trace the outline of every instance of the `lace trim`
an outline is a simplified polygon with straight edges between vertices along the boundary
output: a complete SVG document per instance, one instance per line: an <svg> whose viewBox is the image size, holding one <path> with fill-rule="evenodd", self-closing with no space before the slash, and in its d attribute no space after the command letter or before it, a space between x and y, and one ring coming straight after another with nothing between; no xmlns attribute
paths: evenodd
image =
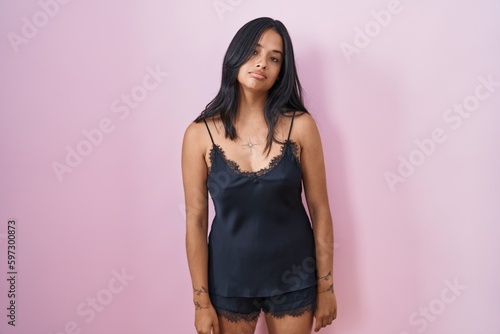
<svg viewBox="0 0 500 334"><path fill-rule="evenodd" d="M312 304L294 310L280 311L270 311L264 310L265 314L279 319L283 318L286 316L298 317L303 315L304 313L309 312L314 312L315 308Z"/></svg>
<svg viewBox="0 0 500 334"><path fill-rule="evenodd" d="M260 311L253 312L249 314L241 314L219 309L216 309L216 313L220 316L224 317L227 320L234 323L241 322L239 321L253 322L257 320L260 314ZM301 316L307 312L315 312L315 308L313 304L296 309L292 310L280 311L275 311L263 310L265 314L273 317L279 319L281 319L287 316L297 317Z"/></svg>
<svg viewBox="0 0 500 334"><path fill-rule="evenodd" d="M241 321L252 322L256 321L260 314L260 311L253 312L249 314L245 314L235 313L229 311L218 309L216 309L217 314L223 317L227 320L231 322L236 323Z"/></svg>
<svg viewBox="0 0 500 334"><path fill-rule="evenodd" d="M214 146L219 146L215 144L213 144L213 145L209 152L209 156L210 166L208 166L208 175L209 173L210 175L213 164L215 153Z"/></svg>
<svg viewBox="0 0 500 334"><path fill-rule="evenodd" d="M292 153L298 165L300 166L299 151L299 149L298 144L293 141L289 140L286 142L289 142L291 145Z"/></svg>
<svg viewBox="0 0 500 334"><path fill-rule="evenodd" d="M212 148L209 153L210 166L208 168L208 173L210 174L213 163L215 152L214 147L217 148L223 159L227 164L231 170L240 175L248 177L256 177L261 176L269 172L277 166L285 155L285 148L289 143L292 150L292 154L300 167L300 161L298 155L298 146L295 142L291 140L287 140L282 146L279 154L271 159L267 167L265 167L257 171L245 171L241 170L240 166L234 161L227 158L224 151L220 145L213 144Z"/></svg>

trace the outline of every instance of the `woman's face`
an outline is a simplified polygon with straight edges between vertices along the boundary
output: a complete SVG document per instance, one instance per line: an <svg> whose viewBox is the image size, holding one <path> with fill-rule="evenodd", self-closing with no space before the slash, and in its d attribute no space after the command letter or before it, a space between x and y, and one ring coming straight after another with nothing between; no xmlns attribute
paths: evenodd
<svg viewBox="0 0 500 334"><path fill-rule="evenodd" d="M274 84L280 72L281 66L283 59L283 42L281 37L274 29L269 29L263 32L255 49L252 55L247 62L242 65L239 70L237 79L240 85L240 88L265 92L269 90Z"/></svg>

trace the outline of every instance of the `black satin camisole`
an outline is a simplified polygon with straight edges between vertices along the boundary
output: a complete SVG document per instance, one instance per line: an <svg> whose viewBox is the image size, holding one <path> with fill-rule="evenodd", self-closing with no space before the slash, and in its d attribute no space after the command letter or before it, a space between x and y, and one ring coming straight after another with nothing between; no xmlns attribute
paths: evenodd
<svg viewBox="0 0 500 334"><path fill-rule="evenodd" d="M289 139L293 123L292 119L289 133L280 154L272 159L268 167L255 172L241 171L237 163L227 159L221 147L215 144L208 125L205 121L212 143L210 154L210 166L207 179L207 187L213 201L215 213L208 239L208 280L210 293L227 297L264 297L307 288L316 284L315 254L314 237L310 221L302 202L302 174L297 156L297 145Z"/></svg>

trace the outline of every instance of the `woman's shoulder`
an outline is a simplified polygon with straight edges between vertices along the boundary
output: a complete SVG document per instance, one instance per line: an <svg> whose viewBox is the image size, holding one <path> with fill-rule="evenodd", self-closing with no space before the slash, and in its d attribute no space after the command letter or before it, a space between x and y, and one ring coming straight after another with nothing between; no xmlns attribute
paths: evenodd
<svg viewBox="0 0 500 334"><path fill-rule="evenodd" d="M184 133L183 144L184 147L189 150L200 151L204 150L206 145L207 139L210 141L208 132L205 123L202 121L197 122L193 120L186 128Z"/></svg>
<svg viewBox="0 0 500 334"><path fill-rule="evenodd" d="M311 114L305 111L295 111L295 115L293 118L293 124L291 124L291 117L290 118L291 134L290 138L302 147L309 145L310 142L316 142L317 136L319 135L317 126L315 121ZM287 116L293 116L294 112L293 111L284 115Z"/></svg>
<svg viewBox="0 0 500 334"><path fill-rule="evenodd" d="M185 130L184 137L186 139L190 139L194 140L199 139L204 128L206 132L206 127L203 121L199 121L199 122L194 121L189 124L188 125Z"/></svg>
<svg viewBox="0 0 500 334"><path fill-rule="evenodd" d="M185 135L194 136L196 137L201 135L203 133L207 132L207 126L210 127L212 122L214 124L220 121L220 117L216 116L214 116L204 119L198 119L194 121L189 124L188 125L185 131Z"/></svg>
<svg viewBox="0 0 500 334"><path fill-rule="evenodd" d="M212 116L205 119L199 119L192 122L188 125L185 131L184 136L184 145L188 146L192 149L199 149L204 151L211 145L212 141L209 136L216 136L221 126L219 123L221 123L220 117L216 116Z"/></svg>
<svg viewBox="0 0 500 334"><path fill-rule="evenodd" d="M293 127L297 132L297 130L301 132L306 131L312 128L316 128L316 123L314 119L310 113L306 111L302 111L299 110L295 111L288 111L283 115L293 117Z"/></svg>

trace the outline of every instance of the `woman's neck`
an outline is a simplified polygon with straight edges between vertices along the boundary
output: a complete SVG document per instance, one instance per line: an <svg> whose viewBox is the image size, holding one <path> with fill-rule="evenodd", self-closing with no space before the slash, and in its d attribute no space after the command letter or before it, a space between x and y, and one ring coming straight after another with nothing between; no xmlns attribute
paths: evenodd
<svg viewBox="0 0 500 334"><path fill-rule="evenodd" d="M243 121L253 119L260 119L264 120L264 108L268 97L268 93L256 92L240 89L238 108L238 118Z"/></svg>

